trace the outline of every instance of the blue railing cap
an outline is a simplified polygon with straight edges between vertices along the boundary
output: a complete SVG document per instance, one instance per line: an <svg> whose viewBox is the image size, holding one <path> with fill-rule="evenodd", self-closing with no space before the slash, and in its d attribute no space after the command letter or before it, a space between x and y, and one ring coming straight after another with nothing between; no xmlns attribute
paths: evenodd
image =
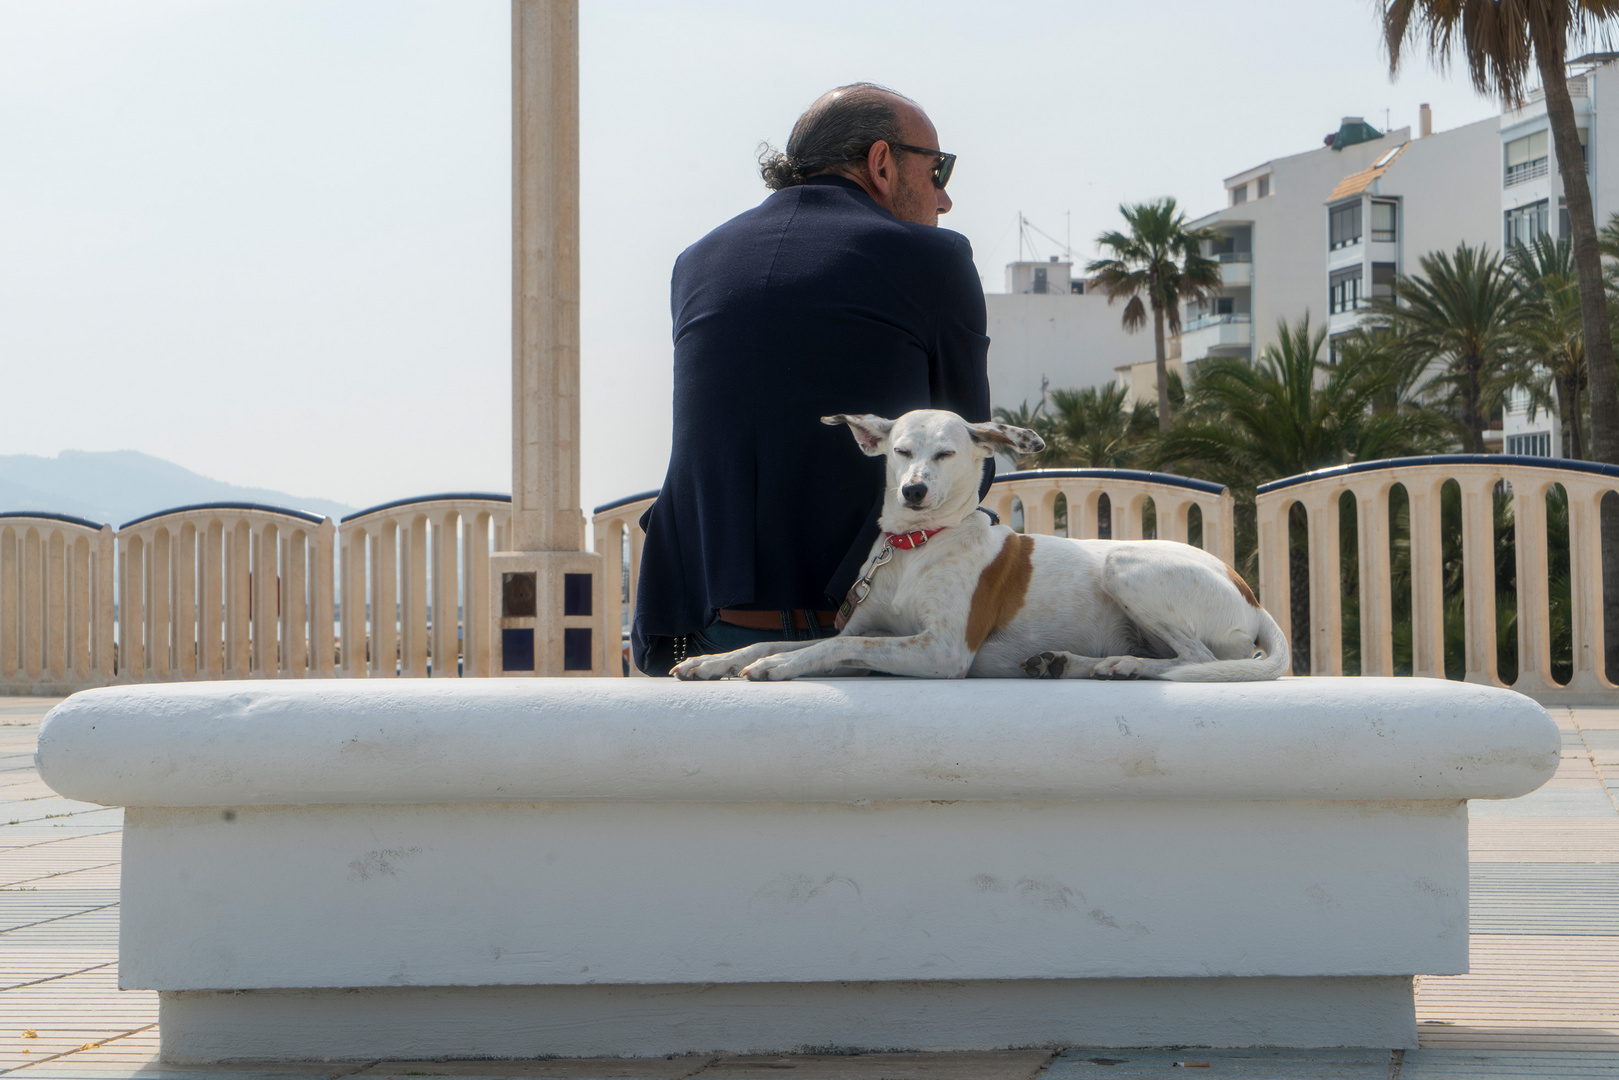
<svg viewBox="0 0 1619 1080"><path fill-rule="evenodd" d="M509 503L513 500L510 494L468 492L464 493L443 493L399 499L375 506L346 515L341 520L342 524L368 515L413 504L442 501L470 501L483 500Z"/></svg>
<svg viewBox="0 0 1619 1080"><path fill-rule="evenodd" d="M1619 478L1619 467L1602 463L1521 455L1489 454L1451 454L1374 460L1326 468L1262 484L1255 490L1260 494L1330 477L1414 466L1483 465L1545 468Z"/></svg>
<svg viewBox="0 0 1619 1080"><path fill-rule="evenodd" d="M648 499L653 499L657 497L661 489L655 489L618 499L595 507L592 515L597 515L628 504Z"/></svg>
<svg viewBox="0 0 1619 1080"><path fill-rule="evenodd" d="M231 510L273 513L296 518L317 524L327 519L322 515L290 508L247 502L213 502L188 505L166 509L145 515L124 523L118 529L123 530L156 518L175 514L216 510Z"/></svg>
<svg viewBox="0 0 1619 1080"><path fill-rule="evenodd" d="M1218 495L1226 492L1226 486L1218 483L1169 474L1141 470L1098 468L1076 469L1045 469L1017 471L996 476L994 482L1035 479L1058 478L1121 480L1152 483L1204 492Z"/></svg>
<svg viewBox="0 0 1619 1080"><path fill-rule="evenodd" d="M13 518L28 518L58 521L98 530L104 527L105 523L94 521L76 516L50 512L22 511L6 511L0 513L0 519Z"/></svg>

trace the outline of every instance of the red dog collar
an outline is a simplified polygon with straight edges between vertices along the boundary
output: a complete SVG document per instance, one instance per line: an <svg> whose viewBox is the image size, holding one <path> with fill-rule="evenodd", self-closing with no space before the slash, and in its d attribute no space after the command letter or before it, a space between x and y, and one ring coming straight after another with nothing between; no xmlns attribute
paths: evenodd
<svg viewBox="0 0 1619 1080"><path fill-rule="evenodd" d="M885 541L893 548L904 550L908 550L923 546L933 536L942 531L944 527L934 528L935 529L921 530L905 533L884 533Z"/></svg>

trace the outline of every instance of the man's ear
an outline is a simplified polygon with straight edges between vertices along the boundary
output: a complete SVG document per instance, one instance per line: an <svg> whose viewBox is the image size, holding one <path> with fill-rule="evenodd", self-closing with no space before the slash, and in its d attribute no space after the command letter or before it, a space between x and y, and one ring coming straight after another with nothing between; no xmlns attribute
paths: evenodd
<svg viewBox="0 0 1619 1080"><path fill-rule="evenodd" d="M1012 448L1019 454L1037 453L1045 448L1044 440L1032 430L994 422L967 425L973 441L980 446L1006 446Z"/></svg>
<svg viewBox="0 0 1619 1080"><path fill-rule="evenodd" d="M883 446L895 421L870 414L851 415L837 414L821 417L821 423L831 426L847 424L861 449L868 456L881 456L885 453Z"/></svg>

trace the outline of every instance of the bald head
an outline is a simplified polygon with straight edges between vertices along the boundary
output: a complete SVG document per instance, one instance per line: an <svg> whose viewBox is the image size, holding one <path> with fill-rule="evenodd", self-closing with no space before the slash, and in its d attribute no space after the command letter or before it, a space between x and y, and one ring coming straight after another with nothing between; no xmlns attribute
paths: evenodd
<svg viewBox="0 0 1619 1080"><path fill-rule="evenodd" d="M904 113L920 114L920 108L906 97L874 83L857 83L832 89L816 100L796 121L784 152L769 152L761 160L761 170L766 184L774 191L793 186L816 174L863 161L869 148L877 141L904 142Z"/></svg>
<svg viewBox="0 0 1619 1080"><path fill-rule="evenodd" d="M938 214L948 212L951 202L941 189L935 192L927 178L932 164L926 157L897 150L901 145L937 149L937 133L919 104L892 90L873 83L857 83L832 89L816 100L795 123L784 152L766 151L760 161L762 176L772 191L799 185L811 177L826 173L841 175L859 184L876 202L903 219L929 225L936 224Z"/></svg>

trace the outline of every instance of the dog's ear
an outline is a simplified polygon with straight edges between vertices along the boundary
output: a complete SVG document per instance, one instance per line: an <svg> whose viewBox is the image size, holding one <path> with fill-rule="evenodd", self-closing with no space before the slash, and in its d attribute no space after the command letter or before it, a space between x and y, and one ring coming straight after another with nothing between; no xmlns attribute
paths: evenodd
<svg viewBox="0 0 1619 1080"><path fill-rule="evenodd" d="M994 422L967 425L974 443L983 446L1005 446L1013 448L1019 455L1039 452L1045 448L1044 440L1032 430Z"/></svg>
<svg viewBox="0 0 1619 1080"><path fill-rule="evenodd" d="M821 417L821 423L831 426L845 424L849 427L862 451L868 456L880 456L884 454L883 445L894 425L894 421L869 414L852 415L838 414Z"/></svg>

